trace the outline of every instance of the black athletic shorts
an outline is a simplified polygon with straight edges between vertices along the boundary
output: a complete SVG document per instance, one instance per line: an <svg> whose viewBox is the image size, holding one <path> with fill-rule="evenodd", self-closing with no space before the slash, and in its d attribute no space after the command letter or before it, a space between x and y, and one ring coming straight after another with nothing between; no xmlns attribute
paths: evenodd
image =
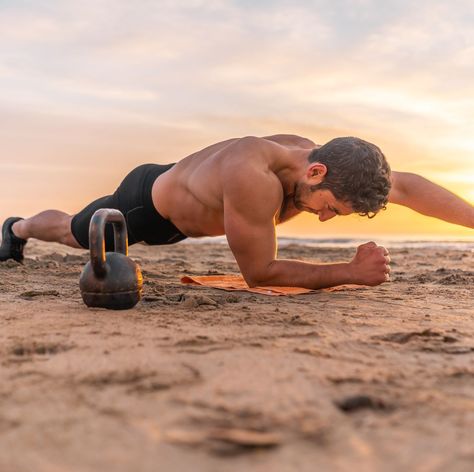
<svg viewBox="0 0 474 472"><path fill-rule="evenodd" d="M160 215L153 204L151 191L153 184L157 177L171 168L174 164L159 165L155 164L145 164L137 167L128 174L114 193L115 194L96 199L73 217L71 224L72 233L81 246L88 250L89 246L89 226L92 216L96 210L103 208L112 208L120 210L126 219L129 245L142 241L152 245L160 245L176 243L186 238L171 222ZM105 231L106 251L114 250L114 236L112 224L107 224Z"/></svg>

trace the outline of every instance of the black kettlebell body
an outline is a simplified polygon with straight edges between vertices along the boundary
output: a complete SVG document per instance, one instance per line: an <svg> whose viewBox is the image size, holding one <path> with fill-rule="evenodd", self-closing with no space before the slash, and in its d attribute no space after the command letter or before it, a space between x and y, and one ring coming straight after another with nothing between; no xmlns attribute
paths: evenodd
<svg viewBox="0 0 474 472"><path fill-rule="evenodd" d="M87 263L82 272L79 283L82 297L85 304L90 307L99 307L118 310L133 308L141 298L143 279L139 266L127 256L128 252L127 234L125 220L121 212L114 209L100 209L95 212L90 222L89 239L91 261ZM104 232L106 223L113 223L114 237L115 252L105 252Z"/></svg>

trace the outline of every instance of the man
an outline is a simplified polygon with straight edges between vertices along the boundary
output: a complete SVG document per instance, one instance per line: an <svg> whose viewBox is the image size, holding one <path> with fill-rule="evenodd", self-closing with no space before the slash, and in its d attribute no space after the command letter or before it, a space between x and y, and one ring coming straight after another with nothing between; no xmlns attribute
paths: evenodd
<svg viewBox="0 0 474 472"><path fill-rule="evenodd" d="M59 242L75 248L88 248L88 229L91 216L98 208L117 208L126 216L129 244L142 241L151 244L171 244L188 237L212 236L225 234L244 278L250 286L276 285L321 288L347 283L377 285L389 279L390 259L387 250L372 242L361 245L351 262L321 265L295 260L280 260L276 258L275 225L284 222L303 211L312 212L323 222L335 216L356 213L372 217L390 202L404 205L417 211L452 223L474 228L474 207L445 189L415 174L391 172L383 154L377 146L355 137L337 138L320 147L308 139L292 135L276 135L262 138L248 137L232 139L214 144L187 157L176 164L163 165L147 164L135 169L127 176L113 195L101 198L93 202L76 215L69 215L57 210L48 210L28 219L8 218L2 228L3 241L0 250L0 260L12 259L22 262L23 249L28 238ZM113 232L109 227L106 232L106 247L113 248Z"/></svg>

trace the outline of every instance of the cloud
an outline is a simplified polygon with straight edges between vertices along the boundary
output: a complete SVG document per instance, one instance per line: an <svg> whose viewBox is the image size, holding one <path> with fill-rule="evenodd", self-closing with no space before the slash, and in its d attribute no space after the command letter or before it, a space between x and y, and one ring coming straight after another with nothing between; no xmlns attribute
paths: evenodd
<svg viewBox="0 0 474 472"><path fill-rule="evenodd" d="M369 87L383 80L394 88L407 84L418 89L444 87L444 81L433 80L430 71L442 72L450 69L449 64L472 72L472 53L461 15L453 13L439 2L387 1L383 6L374 1L361 0L274 2L211 1L173 2L141 2L140 7L123 1L88 2L54 1L7 9L0 14L0 48L3 57L2 68L8 67L11 74L23 81L24 87L62 102L75 92L69 85L76 83L78 93L83 99L85 87L92 91L91 96L109 95L107 88L129 91L131 100L144 90L145 95L167 96L162 103L163 113L174 111L173 102L185 98L189 110L201 110L206 106L220 106L223 100L235 106L269 85L303 77L314 81L313 89L317 94L320 82L331 80L334 87L364 84ZM454 79L471 88L469 77ZM279 100L288 101L283 90L279 90ZM467 3L460 3L464 10L469 10ZM294 90L288 90L289 99L294 95ZM438 65L444 61L444 69Z"/></svg>

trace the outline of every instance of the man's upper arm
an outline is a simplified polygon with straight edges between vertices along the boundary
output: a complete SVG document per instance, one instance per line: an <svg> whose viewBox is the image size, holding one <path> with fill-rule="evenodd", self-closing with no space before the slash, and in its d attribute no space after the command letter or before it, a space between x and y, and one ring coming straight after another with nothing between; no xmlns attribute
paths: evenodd
<svg viewBox="0 0 474 472"><path fill-rule="evenodd" d="M393 171L391 173L391 179L392 183L388 198L388 202L402 205L405 203L405 199L406 195L404 187L405 183L404 182L406 173Z"/></svg>
<svg viewBox="0 0 474 472"><path fill-rule="evenodd" d="M236 259L242 274L249 285L255 285L260 281L264 280L270 265L276 256L276 243L274 217L281 204L282 190L277 178L272 174L256 168L251 165L246 168L240 163L236 166L228 166L223 175L224 195L224 223L226 236L230 247Z"/></svg>

